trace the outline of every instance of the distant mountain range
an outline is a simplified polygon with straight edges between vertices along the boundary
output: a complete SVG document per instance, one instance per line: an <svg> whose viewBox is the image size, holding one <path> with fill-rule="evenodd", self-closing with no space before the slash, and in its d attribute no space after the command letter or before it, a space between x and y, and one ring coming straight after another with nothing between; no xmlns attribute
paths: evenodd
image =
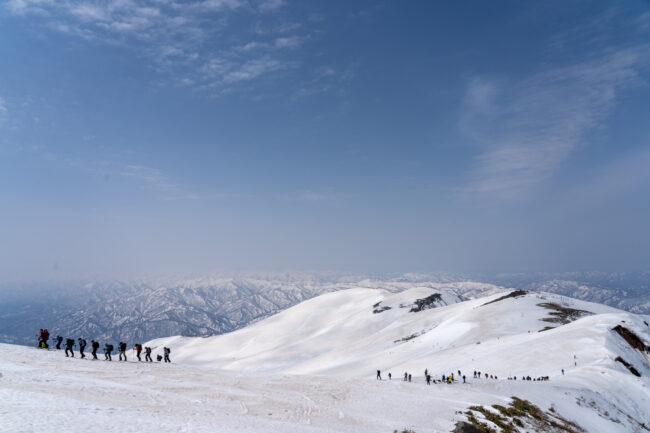
<svg viewBox="0 0 650 433"><path fill-rule="evenodd" d="M444 299L460 301L487 295L512 288L543 291L608 305L643 315L650 312L650 272L626 274L585 273L543 274L464 275L456 274L412 274L381 276L328 273L292 273L224 275L191 279L177 278L125 281L84 281L68 283L4 284L0 288L0 342L30 345L35 344L38 328L48 328L52 334L79 336L107 341L141 342L170 335L209 335L230 332L321 294L351 288L367 288L382 289L395 293L418 287L431 288L444 295Z"/></svg>

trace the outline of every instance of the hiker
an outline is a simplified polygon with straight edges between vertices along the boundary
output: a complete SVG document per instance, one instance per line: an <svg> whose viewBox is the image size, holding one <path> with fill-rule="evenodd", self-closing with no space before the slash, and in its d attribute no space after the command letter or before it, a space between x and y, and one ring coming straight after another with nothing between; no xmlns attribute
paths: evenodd
<svg viewBox="0 0 650 433"><path fill-rule="evenodd" d="M79 349L80 355L82 359L85 358L84 351L85 348L87 344L86 340L80 337L79 339L78 337Z"/></svg>
<svg viewBox="0 0 650 433"><path fill-rule="evenodd" d="M49 333L47 329L44 329L42 333L42 336L43 348L48 349L49 349L48 341L49 339Z"/></svg>
<svg viewBox="0 0 650 433"><path fill-rule="evenodd" d="M408 373L406 372L405 371L403 381L407 381L408 379Z"/></svg>
<svg viewBox="0 0 650 433"><path fill-rule="evenodd" d="M485 373L485 378L488 379L489 375L488 377L488 373Z"/></svg>
<svg viewBox="0 0 650 433"><path fill-rule="evenodd" d="M411 374L408 374L408 382L411 382L412 377Z"/></svg>
<svg viewBox="0 0 650 433"><path fill-rule="evenodd" d="M377 370L376 379L378 380L382 380L381 377L381 371L379 370Z"/></svg>
<svg viewBox="0 0 650 433"><path fill-rule="evenodd" d="M389 371L388 376L389 380L393 379L392 378L392 375Z"/></svg>
<svg viewBox="0 0 650 433"><path fill-rule="evenodd" d="M73 347L75 344L74 339L70 338L67 338L66 341L66 346L65 351L66 357L74 357ZM70 352L70 355L68 355L68 352Z"/></svg>
<svg viewBox="0 0 650 433"><path fill-rule="evenodd" d="M163 348L164 356L164 362L169 363L171 363L171 361L169 357L170 353L170 348L166 347Z"/></svg>
<svg viewBox="0 0 650 433"><path fill-rule="evenodd" d="M445 382L446 378L446 377L444 374L440 377L442 378L442 382Z"/></svg>
<svg viewBox="0 0 650 433"><path fill-rule="evenodd" d="M462 373L461 374L461 370L456 371L458 372L458 377L461 377Z"/></svg>
<svg viewBox="0 0 650 433"><path fill-rule="evenodd" d="M426 381L427 385L430 385L431 383L431 376L428 374L426 374Z"/></svg>
<svg viewBox="0 0 650 433"><path fill-rule="evenodd" d="M425 368L424 376L426 377L428 374L428 370L429 369Z"/></svg>
<svg viewBox="0 0 650 433"><path fill-rule="evenodd" d="M104 347L105 360L112 361L111 352L112 354L113 347L111 344L107 343L106 343Z"/></svg>
<svg viewBox="0 0 650 433"><path fill-rule="evenodd" d="M141 359L142 345L138 343L139 344L135 344L136 355L138 359L138 361L141 361Z"/></svg>
<svg viewBox="0 0 650 433"><path fill-rule="evenodd" d="M562 375L564 375L564 369L560 370L562 371Z"/></svg>
<svg viewBox="0 0 650 433"><path fill-rule="evenodd" d="M466 383L466 376L464 375L462 376L463 382L464 383Z"/></svg>
<svg viewBox="0 0 650 433"><path fill-rule="evenodd" d="M63 339L64 338L59 335L61 334L57 334L56 337L56 349L59 350L61 349L61 344Z"/></svg>
<svg viewBox="0 0 650 433"><path fill-rule="evenodd" d="M145 347L145 361L152 362L153 362L151 356L151 351L152 351L151 347Z"/></svg>
<svg viewBox="0 0 650 433"><path fill-rule="evenodd" d="M123 342L120 342L118 347L119 351L119 360L122 361L127 361L126 351L127 347L127 344ZM124 357L124 359L121 358Z"/></svg>
<svg viewBox="0 0 650 433"><path fill-rule="evenodd" d="M39 348L43 348L43 329L41 329L39 330L38 339L38 343L37 347Z"/></svg>
<svg viewBox="0 0 650 433"><path fill-rule="evenodd" d="M95 341L96 340L91 340L92 355L94 360L98 359L97 356L97 351L99 347L99 342Z"/></svg>

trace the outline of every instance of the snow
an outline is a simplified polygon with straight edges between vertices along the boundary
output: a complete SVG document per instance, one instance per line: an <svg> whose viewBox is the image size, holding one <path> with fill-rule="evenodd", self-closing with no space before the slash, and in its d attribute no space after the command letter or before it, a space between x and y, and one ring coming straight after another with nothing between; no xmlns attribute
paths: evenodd
<svg viewBox="0 0 650 433"><path fill-rule="evenodd" d="M425 287L397 293L374 289L354 289L322 295L233 333L207 338L171 337L149 342L157 354L163 346L171 347L172 364L135 362L131 351L128 363L65 358L61 352L0 344L0 432L101 431L112 432L386 432L409 427L417 432L450 432L470 405L507 404L512 395L527 399L545 410L551 408L590 432L617 433L641 431L640 422L650 426L649 357L635 350L610 329L621 323L649 343L650 329L642 322L650 319L604 306L543 293L533 293L484 305L505 293L414 313L408 312L414 301L435 293ZM595 313L551 330L537 332L551 323L539 321L551 312L537 304L552 302ZM435 379L460 369L468 376L468 383L426 385L422 375L427 367ZM508 375L551 376L548 382L507 381ZM613 359L620 355L642 373L639 379ZM499 376L498 380L472 379L473 369ZM385 379L391 371L394 380L376 381L375 370L380 368ZM413 384L400 381L405 370L413 374ZM373 314L377 302L392 309Z"/></svg>

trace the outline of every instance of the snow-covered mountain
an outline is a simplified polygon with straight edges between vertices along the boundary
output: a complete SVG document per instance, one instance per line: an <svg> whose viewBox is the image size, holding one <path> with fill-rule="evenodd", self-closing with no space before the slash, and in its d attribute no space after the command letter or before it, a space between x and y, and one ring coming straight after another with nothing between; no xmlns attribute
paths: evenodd
<svg viewBox="0 0 650 433"><path fill-rule="evenodd" d="M616 273L594 272L537 273L521 274L502 274L494 276L474 276L480 280L506 287L514 287L519 289L545 291L588 301L604 304L628 311L640 314L650 314L650 272L624 272Z"/></svg>
<svg viewBox="0 0 650 433"><path fill-rule="evenodd" d="M55 333L105 340L136 342L169 335L208 335L225 333L239 328L320 294L357 287L378 288L396 292L419 286L436 288L448 294L446 298L449 302L455 302L477 294L499 291L499 287L487 283L465 282L448 283L437 280L415 283L410 281L389 279L383 280L324 274L273 274L258 276L218 277L191 279L174 279L125 282L90 282L74 285L54 285L46 287L29 287L16 291L7 286L0 301L0 342L33 345L38 328L46 328Z"/></svg>
<svg viewBox="0 0 650 433"><path fill-rule="evenodd" d="M510 377L550 378L548 382L525 381L530 387L516 390L523 397L539 407L551 407L563 400L562 416L589 432L641 431L650 425L650 332L649 317L636 315L606 306L542 292L510 291L463 302L451 303L433 289L418 288L397 293L374 289L353 289L326 294L300 304L274 316L229 334L205 338L171 337L148 342L158 352L164 346L172 348L176 361L183 364L249 374L321 375L348 378L371 377L377 369L399 380L405 372L412 374L421 385L426 368L436 379L460 371L474 383L485 381L503 384L503 398L511 397ZM471 412L478 423L489 421L494 409ZM592 414L577 415L579 406L591 407ZM489 374L490 378L474 379L474 371Z"/></svg>
<svg viewBox="0 0 650 433"><path fill-rule="evenodd" d="M432 274L407 274L390 276L351 275L335 273L275 273L257 274L245 273L238 275L217 275L212 277L151 279L120 281L93 281L26 285L6 284L0 287L0 341L29 345L34 344L36 330L43 327L62 334L115 341L142 341L169 335L206 335L230 332L321 294L353 288L382 289L394 293L417 288L430 288L450 296L449 302L475 298L510 288L545 291L609 305L638 313L650 314L650 273L624 274L582 273L549 274L467 275L442 273Z"/></svg>
<svg viewBox="0 0 650 433"><path fill-rule="evenodd" d="M109 362L64 358L62 353L0 344L0 430L15 432L51 431L190 432L388 432L393 431L475 433L543 433L623 433L648 431L650 424L650 332L649 317L548 293L508 291L462 302L430 288L421 287L398 292L382 289L356 288L324 294L234 332L205 338L176 336L150 341L158 353L163 345L170 347L173 364L136 362L129 350L129 362ZM443 374L455 373L455 382L427 385L423 376L425 367L439 382ZM411 383L400 380L405 371L412 375ZM381 369L383 381L375 380L375 370ZM480 380L472 373L478 369L482 374ZM523 376L548 380L522 380Z"/></svg>

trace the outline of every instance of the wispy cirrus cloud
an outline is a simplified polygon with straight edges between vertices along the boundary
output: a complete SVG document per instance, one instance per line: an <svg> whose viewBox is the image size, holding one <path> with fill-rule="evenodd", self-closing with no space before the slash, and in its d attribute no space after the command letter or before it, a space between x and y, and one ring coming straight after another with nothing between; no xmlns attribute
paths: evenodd
<svg viewBox="0 0 650 433"><path fill-rule="evenodd" d="M508 197L516 196L549 177L583 141L587 134L595 130L609 115L621 90L638 83L641 71L647 68L650 55L649 46L643 45L604 53L599 56L571 65L549 69L513 83L505 79L493 80L482 77L472 77L467 85L460 124L462 132L480 145L482 149L476 159L469 183L461 189L463 193Z"/></svg>
<svg viewBox="0 0 650 433"><path fill-rule="evenodd" d="M289 34L302 26L270 13L280 11L287 3L282 0L194 0L182 2L174 0L118 0L108 1L86 0L9 0L3 7L16 17L31 16L30 25L40 25L44 28L96 43L120 45L137 50L152 60L159 71L172 78L171 82L200 89L210 89L231 87L242 81L250 81L279 70L293 68L298 62L280 53L299 47L306 39L305 35ZM234 13L251 20L249 35L240 24L232 41L221 36L226 30L231 31L229 19ZM263 35L257 32L257 23L265 22L270 30ZM236 42L242 39L255 39L243 44Z"/></svg>
<svg viewBox="0 0 650 433"><path fill-rule="evenodd" d="M4 98L0 97L0 127L4 126L7 120L8 111L6 102Z"/></svg>

